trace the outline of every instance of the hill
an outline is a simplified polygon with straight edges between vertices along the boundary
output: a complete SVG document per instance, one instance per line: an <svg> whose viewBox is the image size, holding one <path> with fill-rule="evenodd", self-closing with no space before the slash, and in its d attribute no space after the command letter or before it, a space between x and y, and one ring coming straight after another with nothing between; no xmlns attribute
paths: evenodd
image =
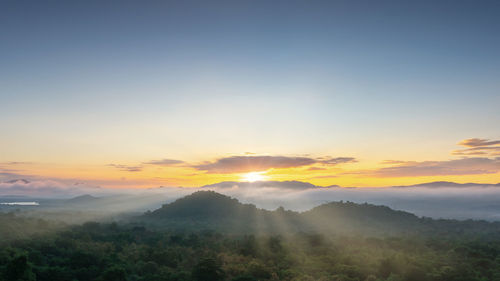
<svg viewBox="0 0 500 281"><path fill-rule="evenodd" d="M65 200L65 203L76 204L86 204L94 201L99 199L99 198L88 194L84 194L86 195L77 196L73 198Z"/></svg>
<svg viewBox="0 0 500 281"><path fill-rule="evenodd" d="M152 212L148 212L141 217L141 221L146 221L158 227L162 227L182 229L207 229L220 230L234 232L269 232L298 231L300 228L300 223L298 222L299 214L295 212L279 209L276 211L271 211L260 209L252 204L242 204L238 200L213 191L199 191L179 199L169 204L165 204L160 208Z"/></svg>
<svg viewBox="0 0 500 281"><path fill-rule="evenodd" d="M246 204L242 204L237 200L213 191L199 191L179 199L172 203L163 205L160 209L154 211L148 216L163 219L168 219L189 218L193 219L206 218L223 218L234 217L243 214L255 213L257 209L254 205Z"/></svg>

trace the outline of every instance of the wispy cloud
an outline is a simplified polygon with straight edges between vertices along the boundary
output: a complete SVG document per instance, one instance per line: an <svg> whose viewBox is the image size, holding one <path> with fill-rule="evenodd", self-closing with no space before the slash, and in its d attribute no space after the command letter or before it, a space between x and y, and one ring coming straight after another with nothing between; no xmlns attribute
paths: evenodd
<svg viewBox="0 0 500 281"><path fill-rule="evenodd" d="M385 167L371 171L359 172L361 174L367 174L378 177L407 177L430 176L463 175L486 174L496 173L500 171L500 158L493 158L495 159L475 157L476 158L468 158L440 161L424 161L420 162L416 161L398 161L389 167Z"/></svg>
<svg viewBox="0 0 500 281"><path fill-rule="evenodd" d="M1 165L24 165L33 164L33 162L17 161L12 161L8 162L4 162L0 164Z"/></svg>
<svg viewBox="0 0 500 281"><path fill-rule="evenodd" d="M331 166L345 163L356 162L356 159L351 157L340 157L334 158L330 157L324 158L299 157L279 156L232 156L230 157L221 158L211 162L205 162L200 164L192 165L193 168L210 173L234 173L256 171L262 171L274 168L291 168L307 166L315 164L331 165Z"/></svg>
<svg viewBox="0 0 500 281"><path fill-rule="evenodd" d="M113 164L108 164L107 166L113 167L122 171L133 172L139 172L143 170L143 167L139 165L131 165Z"/></svg>
<svg viewBox="0 0 500 281"><path fill-rule="evenodd" d="M318 162L326 165L335 165L345 163L353 163L358 161L355 158L351 157L338 157L336 158L327 158Z"/></svg>
<svg viewBox="0 0 500 281"><path fill-rule="evenodd" d="M0 180L9 180L19 178L33 178L33 176L31 175L27 175L24 170L10 168L9 166L18 165L16 164L9 164L10 162L8 163L0 163ZM6 165L9 168L5 168Z"/></svg>
<svg viewBox="0 0 500 281"><path fill-rule="evenodd" d="M496 156L500 156L500 140L493 140L474 138L470 138L472 139L467 139L460 142L457 144L468 148L464 149L456 150L451 153L454 155L459 155L468 156L466 155L474 156L483 155Z"/></svg>
<svg viewBox="0 0 500 281"><path fill-rule="evenodd" d="M175 165L182 164L185 162L181 160L169 159L162 159L160 160L153 160L146 162L142 163L145 164L152 165L167 166L171 166Z"/></svg>
<svg viewBox="0 0 500 281"><path fill-rule="evenodd" d="M500 140L493 140L474 138L470 138L472 139L468 139L460 141L458 144L463 146L472 147L481 147L494 145L498 145L500 144Z"/></svg>

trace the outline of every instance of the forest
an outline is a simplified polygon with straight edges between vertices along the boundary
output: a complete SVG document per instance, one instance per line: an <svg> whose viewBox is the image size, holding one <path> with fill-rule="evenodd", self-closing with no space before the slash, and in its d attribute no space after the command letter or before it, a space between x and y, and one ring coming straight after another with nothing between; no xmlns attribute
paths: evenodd
<svg viewBox="0 0 500 281"><path fill-rule="evenodd" d="M331 202L301 213L278 208L274 211L267 211L215 192L202 190L152 211L118 220L94 221L78 224L71 224L29 216L14 212L0 213L0 281L29 280L71 281L76 280L118 280L122 281L157 280L191 280L198 281L225 280L229 281L274 280L403 281L500 280L500 226L496 223L477 221L436 220L428 218L420 218L409 213L393 210L387 207L347 202Z"/></svg>

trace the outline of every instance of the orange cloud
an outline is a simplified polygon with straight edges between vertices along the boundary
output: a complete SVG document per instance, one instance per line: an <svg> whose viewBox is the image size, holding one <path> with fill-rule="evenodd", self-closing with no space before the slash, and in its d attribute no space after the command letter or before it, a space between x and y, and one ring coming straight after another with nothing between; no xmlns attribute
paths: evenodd
<svg viewBox="0 0 500 281"><path fill-rule="evenodd" d="M279 156L230 156L232 157L221 158L211 162L205 162L201 164L190 166L198 170L205 171L209 173L236 173L267 170L273 168L290 168L308 166L315 164L332 165L336 165L344 163L356 162L356 159L351 157L323 158L297 157Z"/></svg>
<svg viewBox="0 0 500 281"><path fill-rule="evenodd" d="M500 158L491 159L475 157L477 158L467 158L443 161L425 161L419 162L415 161L397 162L392 166L378 169L366 172L362 172L359 174L366 174L378 177L408 177L431 176L462 175L493 174L500 171Z"/></svg>
<svg viewBox="0 0 500 281"><path fill-rule="evenodd" d="M185 162L181 160L169 159L162 159L160 160L154 160L142 163L145 164L153 165L166 166L171 166L181 164Z"/></svg>
<svg viewBox="0 0 500 281"><path fill-rule="evenodd" d="M470 155L474 156L483 155L497 156L500 155L500 140L491 140L475 138L470 138L472 139L467 139L457 143L462 146L467 147L466 149L456 150L451 153L454 155Z"/></svg>

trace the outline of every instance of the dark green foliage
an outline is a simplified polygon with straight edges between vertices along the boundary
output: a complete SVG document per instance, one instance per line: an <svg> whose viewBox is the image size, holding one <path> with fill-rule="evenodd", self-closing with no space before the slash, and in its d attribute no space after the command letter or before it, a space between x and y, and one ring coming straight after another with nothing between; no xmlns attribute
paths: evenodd
<svg viewBox="0 0 500 281"><path fill-rule="evenodd" d="M204 258L197 263L194 267L192 273L193 280L200 281L219 281L224 280L224 273L221 267L214 258Z"/></svg>
<svg viewBox="0 0 500 281"><path fill-rule="evenodd" d="M36 239L4 243L0 249L0 280L33 280L42 281L77 280L117 280L137 281L158 280L162 281L213 280L241 281L252 280L356 280L360 281L391 280L413 281L484 280L500 280L500 238L492 236L487 239L446 237L402 236L371 238L353 235L343 236L323 234L243 235L225 235L208 231L183 233L152 230L128 225L118 225L90 223Z"/></svg>
<svg viewBox="0 0 500 281"><path fill-rule="evenodd" d="M236 278L231 279L231 281L257 281L260 279L257 279L251 276L245 275L241 275L243 276L234 277Z"/></svg>
<svg viewBox="0 0 500 281"><path fill-rule="evenodd" d="M388 278L391 274L395 274L398 273L398 267L394 258L383 258L385 259L381 260L378 271L378 276L385 278Z"/></svg>
<svg viewBox="0 0 500 281"><path fill-rule="evenodd" d="M17 281L29 281L36 280L35 275L32 271L31 265L29 264L26 255L22 255L14 258L6 265L4 276L6 280Z"/></svg>
<svg viewBox="0 0 500 281"><path fill-rule="evenodd" d="M17 215L13 212L6 213L0 212L0 242L19 239L24 239L31 238L37 235L50 233L64 228L64 224L56 222L43 220L42 219L26 217Z"/></svg>
<svg viewBox="0 0 500 281"><path fill-rule="evenodd" d="M109 267L111 268L106 269L102 275L99 279L99 280L106 281L127 281L125 269L115 266Z"/></svg>
<svg viewBox="0 0 500 281"><path fill-rule="evenodd" d="M181 201L181 205L161 209L163 213L152 221L166 223L161 227L147 224L152 215L146 215L146 222L101 223L89 222L81 225L21 235L19 239L0 237L0 281L26 280L53 281L94 280L101 281L194 281L198 280L251 281L316 281L344 280L349 281L473 281L500 280L500 232L496 231L497 224L473 221L456 221L421 219L410 214L367 204L331 203L302 214L281 210L273 212L259 210L250 205L242 207L237 201L212 193L198 193L197 204L203 204L207 197L227 206L209 205L212 212L224 217L220 220L209 214L202 214L204 208L200 207L193 213L186 209L193 205L190 201ZM260 227L261 232L252 231L240 233L245 228L241 227L238 232L220 232L233 223L229 212L239 212L235 217L241 220L239 227L260 220L269 223L266 228ZM14 225L17 230L33 226L33 220L10 214L0 217L6 225ZM176 215L184 218L184 227L169 228L166 218L173 219ZM216 223L214 228L199 227L201 222ZM336 231L340 224L345 224L342 231ZM310 218L307 225L303 220L304 216ZM331 225L315 224L330 221ZM250 215L247 221L242 214ZM390 230L382 232L385 226Z"/></svg>

